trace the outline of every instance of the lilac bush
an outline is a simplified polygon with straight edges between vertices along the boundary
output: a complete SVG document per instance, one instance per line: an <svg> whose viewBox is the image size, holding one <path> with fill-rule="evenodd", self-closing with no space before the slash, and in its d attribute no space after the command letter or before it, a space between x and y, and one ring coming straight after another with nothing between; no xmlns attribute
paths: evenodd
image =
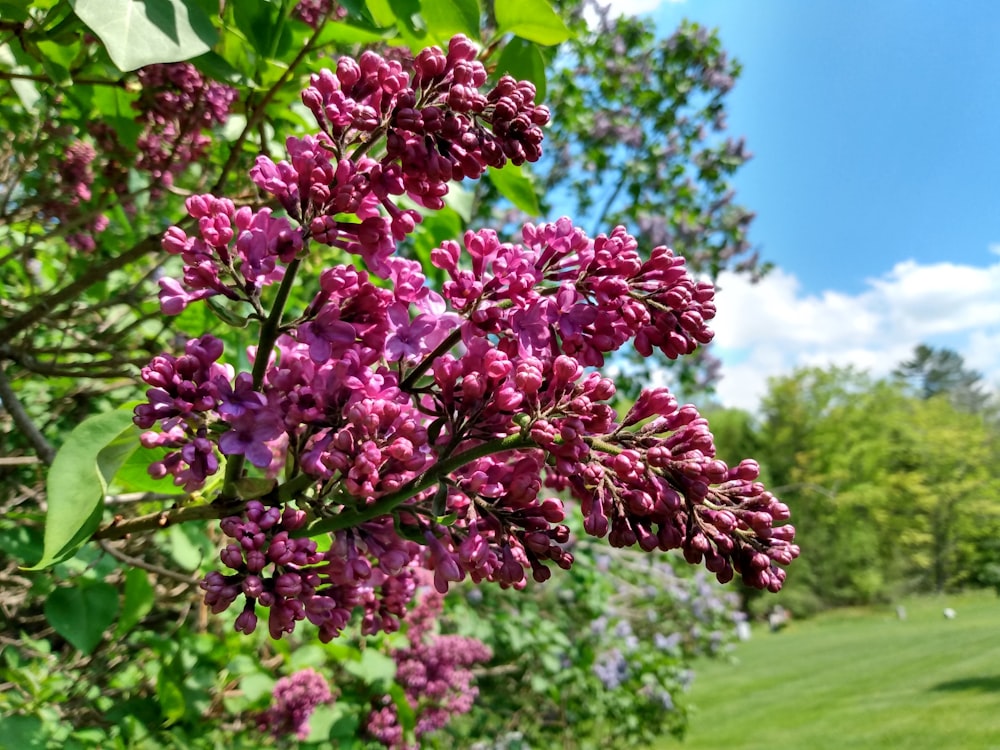
<svg viewBox="0 0 1000 750"><path fill-rule="evenodd" d="M695 362L710 339L715 296L698 253L648 232L634 216L547 221L480 221L497 204L494 188L537 218L530 182L554 162L571 169L541 96L550 47L570 31L544 0L508 0L487 13L405 15L337 2L185 4L118 34L93 5L37 2L11 5L2 95L9 134L3 173L5 321L0 328L0 381L9 448L3 564L18 573L9 619L23 637L11 645L9 704L30 744L215 746L289 745L308 735L341 747L364 739L395 746L437 742L463 720L475 727L468 744L493 733L471 702L479 683L547 728L555 695L568 695L599 737L609 718L661 713L633 743L678 726L677 661L726 628L699 618L700 635L674 616L653 634L630 613L669 610L655 594L570 606L583 578L606 579L636 561L699 559L722 580L740 575L760 587L778 588L794 547L786 509L756 483L756 465L717 463L708 424L664 389L639 392L603 369L627 360ZM639 135L671 140L673 129L624 121L583 103L595 116L595 137L643 150ZM437 601L456 587L490 605L475 620L505 633L471 632ZM524 684L495 691L512 665L506 635L520 639ZM624 665L617 688L602 684L596 664L617 652ZM603 615L610 619L576 657L570 637ZM486 40L481 47L462 37L421 52L416 38L445 39L458 28ZM601 537L618 547L607 570L589 574ZM707 39L688 78L715 67ZM412 49L359 52L392 37ZM696 163L706 175L731 156L722 155ZM676 199L642 200L638 217ZM525 7L549 25L518 25ZM147 396L133 412L137 373ZM560 586L535 586L558 569ZM617 87L621 66L606 68Z"/></svg>
<svg viewBox="0 0 1000 750"><path fill-rule="evenodd" d="M186 204L196 232L173 226L164 234L163 248L184 261L183 279L160 279L162 311L173 315L197 300L223 297L229 313L261 324L250 372L235 373L220 362L224 344L208 334L188 342L185 355L156 357L142 372L149 400L134 411L146 445L170 449L149 471L192 491L220 485L219 500L238 510L222 521L229 543L220 558L231 573L211 573L203 583L207 604L217 613L244 597L237 629L253 632L259 606L269 610L269 631L277 638L308 618L329 641L359 612L365 632L394 631L412 598L416 571L429 569L439 593L465 578L518 588L572 566L565 495L578 499L586 533L621 547L682 551L690 564L702 563L724 583L738 574L747 585L777 592L797 551L787 508L758 483L759 467L750 459L731 467L716 459L707 421L663 388L645 390L622 420L611 406L616 386L596 370L610 354L630 345L641 355L685 356L712 339L714 287L691 276L682 258L659 246L644 260L635 239L619 226L592 239L565 217L549 224L524 224L518 241L504 241L490 229L472 231L431 251L431 262L446 275L439 289L430 285L420 264L400 255L397 248L427 212L442 208L451 181L480 178L488 169L538 160L548 110L535 103L533 84L506 76L483 93L488 76L471 41L456 35L446 51L432 47L417 54L410 68L369 51L314 75L301 98L320 126L316 135L288 139L288 160L259 156L250 176L285 211L283 217L211 195L192 195ZM296 313L286 309L299 267L316 243L346 254L347 262L325 268L312 298ZM247 464L266 479L245 492ZM330 535L324 552L308 538Z"/></svg>

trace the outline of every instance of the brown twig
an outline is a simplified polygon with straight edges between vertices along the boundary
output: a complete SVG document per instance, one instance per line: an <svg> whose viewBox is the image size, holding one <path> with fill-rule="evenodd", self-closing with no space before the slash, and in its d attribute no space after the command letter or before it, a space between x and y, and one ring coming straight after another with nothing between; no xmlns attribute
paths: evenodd
<svg viewBox="0 0 1000 750"><path fill-rule="evenodd" d="M27 74L15 73L8 71L0 71L0 80L26 80L45 83L51 85L55 85L53 81L50 77L39 74ZM126 86L124 79L116 80L85 77L73 77L73 84L94 85L105 85L120 88L125 88Z"/></svg>
<svg viewBox="0 0 1000 750"><path fill-rule="evenodd" d="M15 424L33 446L40 460L49 466L54 459L56 451L34 423L24 408L14 391L6 375L3 365L0 363L0 401L11 416Z"/></svg>
<svg viewBox="0 0 1000 750"><path fill-rule="evenodd" d="M37 456L12 456L8 457L0 457L0 466L7 466L30 465L40 463L41 459Z"/></svg>
<svg viewBox="0 0 1000 750"><path fill-rule="evenodd" d="M117 549L106 541L102 540L98 543L104 551L121 562L133 567L142 569L160 576L172 579L191 586L197 586L199 581L191 576L171 570L129 555Z"/></svg>
<svg viewBox="0 0 1000 750"><path fill-rule="evenodd" d="M108 495L105 499L105 505L116 505L131 504L143 502L168 501L178 502L184 499L185 495L150 492L135 492L131 493L124 493L116 495Z"/></svg>
<svg viewBox="0 0 1000 750"><path fill-rule="evenodd" d="M245 501L228 503L210 503L188 506L166 510L129 519L118 517L95 533L92 538L97 541L122 539L131 535L163 529L173 525L190 521L216 519L241 513L246 505Z"/></svg>

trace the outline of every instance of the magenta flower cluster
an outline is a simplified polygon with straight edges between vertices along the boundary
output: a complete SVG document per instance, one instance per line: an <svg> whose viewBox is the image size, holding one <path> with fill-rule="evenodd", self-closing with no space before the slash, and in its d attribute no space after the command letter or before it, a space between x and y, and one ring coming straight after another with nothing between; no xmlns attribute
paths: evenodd
<svg viewBox="0 0 1000 750"><path fill-rule="evenodd" d="M234 300L256 303L263 288L283 278L285 265L293 260L303 247L302 234L293 229L287 218L272 216L271 208L263 208L255 213L248 206L237 209L231 200L205 195L196 195L187 199L185 203L189 216L198 221L198 236L190 237L176 225L168 229L162 241L163 248L169 253L181 256L185 262L183 284L169 277L160 279L160 298L162 311L168 315L178 314L193 301L220 294Z"/></svg>
<svg viewBox="0 0 1000 750"><path fill-rule="evenodd" d="M136 72L142 87L140 98L133 106L138 112L136 119L144 128L138 139L139 155L135 166L153 177L157 189L173 185L174 177L205 154L211 142L210 136L204 132L208 128L225 124L236 95L235 89L205 78L190 62L148 65Z"/></svg>
<svg viewBox="0 0 1000 750"><path fill-rule="evenodd" d="M750 460L731 468L717 458L707 421L664 389L646 390L622 420L611 407L615 385L594 369L623 346L676 359L711 341L715 289L691 276L683 259L662 246L641 258L636 241L622 226L591 239L568 219L522 227L519 242L504 242L490 229L443 242L429 256L446 281L432 289L420 264L396 253L420 215L400 205L403 196L427 209L439 208L450 180L480 177L486 167L537 159L546 110L534 104L532 85L505 77L484 93L486 73L468 39L455 37L446 52L433 47L416 55L411 69L370 52L314 76L302 98L320 124L318 134L288 141L289 161L258 159L251 176L284 209L284 217L203 194L186 201L197 232L168 229L162 246L184 260L184 278L161 280L161 307L170 314L199 299L221 296L262 323L261 350L250 352L254 371L237 373L219 363L223 344L207 335L189 342L183 357L159 356L141 373L150 390L135 416L146 444L168 449L150 470L194 491L227 462L227 500L253 499L242 513L223 520L225 572L212 573L204 583L207 603L218 612L243 599L237 629L252 632L263 607L274 638L308 619L326 640L337 635L357 612L364 633L396 630L414 594L417 571L430 569L437 592L465 579L517 588L571 566L566 493L578 499L586 531L617 546L681 550L690 563L702 563L723 582L738 574L751 586L777 591L785 578L783 567L798 555L786 508L757 482L759 468ZM330 266L295 314L282 308L312 240L358 255L367 270L348 264ZM252 496L238 488L246 463L260 480ZM325 552L305 537L330 534Z"/></svg>
<svg viewBox="0 0 1000 750"><path fill-rule="evenodd" d="M340 19L347 17L347 10L332 0L301 0L293 7L292 15L315 29L326 19L331 16Z"/></svg>
<svg viewBox="0 0 1000 750"><path fill-rule="evenodd" d="M431 630L442 609L442 596L434 592L428 592L407 616L409 646L392 652L397 668L395 680L403 688L406 699L415 716L414 734L419 748L422 737L446 726L451 719L471 710L478 693L471 667L488 662L493 654L486 645L476 639L457 635L438 635ZM397 707L389 695L375 700L367 721L366 732L385 747L396 749L408 747L399 720Z"/></svg>
<svg viewBox="0 0 1000 750"><path fill-rule="evenodd" d="M92 164L96 157L96 151L90 144L77 139L67 149L55 166L59 184L43 202L44 214L71 228L65 239L70 246L82 252L91 252L97 247L93 236L104 231L110 222L103 213L93 213L82 210L82 206L91 201L94 176Z"/></svg>
<svg viewBox="0 0 1000 750"><path fill-rule="evenodd" d="M150 178L150 194L154 197L173 184L176 177L205 155L212 141L208 131L227 122L237 90L206 78L189 62L145 66L136 72L141 89L133 107L136 111L134 120L142 127L137 139L138 154L124 147L119 134L105 122L95 121L89 129L96 146L78 139L56 158L53 166L58 179L57 197L44 199L43 213L67 228L66 241L73 248L89 253L97 247L95 237L105 231L110 222L91 193L97 169L128 213L135 210L128 177L129 170L137 170Z"/></svg>
<svg viewBox="0 0 1000 750"><path fill-rule="evenodd" d="M370 271L385 277L396 243L412 232L422 218L418 210L398 206L403 195L429 209L441 209L451 180L477 179L490 167L537 160L541 154L542 126L550 120L547 108L534 103L535 89L531 83L504 76L489 92L481 93L488 76L473 44L463 36L453 38L446 53L432 46L418 54L409 73L398 61L386 59L371 51L357 58L341 57L335 71L324 70L313 76L301 99L318 121L318 135L287 139L288 160L276 163L266 156L259 156L250 176L262 190L272 195L314 240L361 255ZM371 143L384 141L384 152L377 159Z"/></svg>
<svg viewBox="0 0 1000 750"><path fill-rule="evenodd" d="M313 669L308 668L277 680L272 691L272 705L257 718L258 728L261 732L269 733L278 739L293 735L300 740L305 740L310 733L309 720L318 706L333 701L334 696L326 679Z"/></svg>
<svg viewBox="0 0 1000 750"><path fill-rule="evenodd" d="M213 570L202 582L206 603L213 612L222 612L242 596L245 603L234 624L237 631L251 634L258 625L257 606L268 610L268 631L273 639L293 631L298 621L307 620L317 627L320 639L326 643L343 631L356 607L363 611L362 631L369 634L396 631L415 590L417 545L400 539L386 523L370 522L361 525L350 534L341 532L326 552L318 552L315 540L291 536L305 524L306 513L290 508L267 507L255 500L249 503L244 515L223 518L222 530L230 540L221 553L221 562L231 571L228 575Z"/></svg>

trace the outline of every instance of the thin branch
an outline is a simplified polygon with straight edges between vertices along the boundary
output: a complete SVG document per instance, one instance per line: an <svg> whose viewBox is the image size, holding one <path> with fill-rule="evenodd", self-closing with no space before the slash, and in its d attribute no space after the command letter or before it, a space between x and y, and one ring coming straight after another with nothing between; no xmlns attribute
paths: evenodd
<svg viewBox="0 0 1000 750"><path fill-rule="evenodd" d="M591 233L592 236L599 234L614 203L628 179L628 175L625 171L623 166L623 171L615 187L607 199L602 210L598 216Z"/></svg>
<svg viewBox="0 0 1000 750"><path fill-rule="evenodd" d="M30 465L41 463L41 459L37 456L15 456L11 457L0 457L0 466L7 466Z"/></svg>
<svg viewBox="0 0 1000 750"><path fill-rule="evenodd" d="M134 534L159 530L181 523L198 520L211 520L241 513L246 505L245 500L233 503L208 503L171 509L129 519L117 518L94 534L92 538L97 541L122 539Z"/></svg>
<svg viewBox="0 0 1000 750"><path fill-rule="evenodd" d="M0 71L0 80L25 80L45 83L51 85L56 85L50 77L39 74L23 74L6 71ZM73 77L73 84L94 85L104 85L119 88L125 88L126 84L124 80L116 80L86 77Z"/></svg>
<svg viewBox="0 0 1000 750"><path fill-rule="evenodd" d="M8 343L18 334L41 320L60 305L73 299L94 284L105 278L112 272L129 264L158 249L160 244L160 233L147 237L121 254L104 262L93 265L73 282L58 290L46 294L32 308L9 322L0 331L0 344Z"/></svg>
<svg viewBox="0 0 1000 750"><path fill-rule="evenodd" d="M109 495L105 497L105 505L118 505L131 504L145 502L168 501L178 502L186 498L186 495L151 492L135 492L113 495Z"/></svg>
<svg viewBox="0 0 1000 750"><path fill-rule="evenodd" d="M57 453L28 415L14 391L12 386L6 375L4 367L0 364L0 401L11 416L15 424L33 446L40 460L50 466Z"/></svg>
<svg viewBox="0 0 1000 750"><path fill-rule="evenodd" d="M198 585L199 581L191 576L180 573L126 554L122 551L118 550L106 541L103 540L98 543L104 551L116 559L132 567L139 568L153 573L160 576L168 578L193 586Z"/></svg>
<svg viewBox="0 0 1000 750"><path fill-rule="evenodd" d="M260 390L262 385L272 350L279 335L285 306L296 276L301 260L296 258L287 267L270 313L261 326L252 374L253 390ZM231 457L227 463L222 495L224 499L236 498L237 494L235 483L242 477L245 455L239 454Z"/></svg>

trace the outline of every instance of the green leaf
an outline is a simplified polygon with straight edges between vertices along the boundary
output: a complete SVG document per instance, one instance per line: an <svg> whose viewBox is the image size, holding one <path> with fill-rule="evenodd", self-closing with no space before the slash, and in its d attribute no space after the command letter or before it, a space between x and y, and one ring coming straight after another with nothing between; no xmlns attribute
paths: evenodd
<svg viewBox="0 0 1000 750"><path fill-rule="evenodd" d="M122 611L116 627L116 635L121 636L125 634L139 622L144 616L150 612L155 600L154 590L145 571L138 568L131 568L126 575Z"/></svg>
<svg viewBox="0 0 1000 750"><path fill-rule="evenodd" d="M345 713L338 705L320 704L308 720L309 733L305 742L327 742L330 738L331 730L336 723L345 717Z"/></svg>
<svg viewBox="0 0 1000 750"><path fill-rule="evenodd" d="M342 22L328 22L324 27L317 41L317 46L325 46L333 43L356 44L364 44L382 42L396 35L397 31L394 25L386 28L368 27Z"/></svg>
<svg viewBox="0 0 1000 750"><path fill-rule="evenodd" d="M102 481L102 497L116 473L129 457L140 447L140 439L141 431L132 422L133 413L132 409L120 409L128 419L129 425L97 453L97 468Z"/></svg>
<svg viewBox="0 0 1000 750"><path fill-rule="evenodd" d="M367 7L376 24L383 27L395 25L398 31L397 43L418 49L424 46L425 31L418 27L418 23L422 24L423 20L418 16L420 5L418 0L366 0Z"/></svg>
<svg viewBox="0 0 1000 750"><path fill-rule="evenodd" d="M321 730L320 722L326 723L327 716L320 716L320 708L325 709L332 715L332 720L326 728L326 733L320 740L333 740L333 747L356 747L360 717L365 714L358 707L338 700L333 706L326 705L319 707L310 722L311 729L315 724L317 730ZM311 731L309 739L313 738L314 733Z"/></svg>
<svg viewBox="0 0 1000 750"><path fill-rule="evenodd" d="M351 674L359 678L369 685L392 680L396 672L396 662L391 658L373 649L366 649L362 654L359 661L348 661L343 664L344 669Z"/></svg>
<svg viewBox="0 0 1000 750"><path fill-rule="evenodd" d="M238 2L233 5L233 18L237 27L246 37L255 51L262 57L267 58L271 57L271 50L275 33L280 33L279 27L273 15L274 8L260 2Z"/></svg>
<svg viewBox="0 0 1000 750"><path fill-rule="evenodd" d="M128 456L138 445L139 432L132 423L132 412L119 410L90 417L74 429L58 452L48 472L47 479L48 511L46 515L43 557L28 570L42 569L72 557L97 529L103 512L102 501L111 479Z"/></svg>
<svg viewBox="0 0 1000 750"><path fill-rule="evenodd" d="M431 37L441 43L445 43L456 34L461 33L474 40L480 38L480 8L477 0L426 0L422 4L421 13L427 26L427 31Z"/></svg>
<svg viewBox="0 0 1000 750"><path fill-rule="evenodd" d="M191 60L198 70L214 80L238 86L246 85L249 77L233 66L225 58L214 52L208 52Z"/></svg>
<svg viewBox="0 0 1000 750"><path fill-rule="evenodd" d="M171 669L162 668L157 681L156 691L157 699L164 717L164 725L169 726L183 718L186 712L186 703L182 687L171 675Z"/></svg>
<svg viewBox="0 0 1000 750"><path fill-rule="evenodd" d="M276 682L274 678L266 674L258 672L244 677L240 682L240 689L248 699L252 703L262 699L271 693Z"/></svg>
<svg viewBox="0 0 1000 750"><path fill-rule="evenodd" d="M327 660L326 653L322 647L314 644L309 644L297 648L293 651L289 660L289 668L294 671L298 671L310 667L321 669L325 666Z"/></svg>
<svg viewBox="0 0 1000 750"><path fill-rule="evenodd" d="M41 57L40 61L47 76L58 86L72 85L72 79L69 69L73 62L79 49L79 44L60 44L49 41L41 41L36 44Z"/></svg>
<svg viewBox="0 0 1000 750"><path fill-rule="evenodd" d="M23 22L28 20L29 16L28 8L26 3L18 2L0 2L0 18L10 22Z"/></svg>
<svg viewBox="0 0 1000 750"><path fill-rule="evenodd" d="M473 204L475 199L474 192L462 186L461 183L451 182L449 185L449 190L444 199L447 209L453 210L461 219L464 224L471 222L473 209Z"/></svg>
<svg viewBox="0 0 1000 750"><path fill-rule="evenodd" d="M497 63L497 73L501 75L505 73L510 75L519 80L529 80L536 86L536 102L544 101L547 91L545 68L546 64L541 51L536 44L516 36L504 48Z"/></svg>
<svg viewBox="0 0 1000 750"><path fill-rule="evenodd" d="M200 532L182 525L175 525L168 528L167 533L167 542L166 547L174 561L183 569L187 571L195 571L206 558L205 550L192 540L191 535Z"/></svg>
<svg viewBox="0 0 1000 750"><path fill-rule="evenodd" d="M244 499L249 499L260 498L266 495L274 489L277 483L275 479L270 479L262 477L245 477L240 479L235 483L238 496Z"/></svg>
<svg viewBox="0 0 1000 750"><path fill-rule="evenodd" d="M149 64L183 61L208 52L217 39L217 32L207 14L190 0L76 0L71 0L74 10L79 17L103 42L114 64L123 71L130 71Z"/></svg>
<svg viewBox="0 0 1000 750"><path fill-rule="evenodd" d="M123 490L133 492L172 494L183 495L183 490L174 483L171 475L155 480L148 472L149 466L154 462L162 459L164 455L164 448L147 448L140 445L125 461L114 476L114 484Z"/></svg>
<svg viewBox="0 0 1000 750"><path fill-rule="evenodd" d="M47 598L44 607L45 617L55 630L82 653L90 654L100 641L105 631L112 623L117 615L119 603L116 589L109 584L101 582L80 581L76 586L55 589Z"/></svg>
<svg viewBox="0 0 1000 750"><path fill-rule="evenodd" d="M569 39L572 34L563 21L546 0L497 0L494 8L498 34L511 33L523 38L546 46L558 44Z"/></svg>
<svg viewBox="0 0 1000 750"><path fill-rule="evenodd" d="M7 748L11 750L42 750L47 747L48 734L45 729L41 719L33 715L15 715L0 718L0 748Z"/></svg>
<svg viewBox="0 0 1000 750"><path fill-rule="evenodd" d="M375 23L382 27L394 26L396 22L396 15L389 3L389 0L366 0L366 6Z"/></svg>
<svg viewBox="0 0 1000 750"><path fill-rule="evenodd" d="M541 212L536 191L533 182L520 166L509 163L500 170L489 168L489 178L500 193L518 208L536 218Z"/></svg>
<svg viewBox="0 0 1000 750"><path fill-rule="evenodd" d="M10 522L10 525L0 529L0 548L7 555L16 559L34 559L42 554L42 533L31 516L13 513L9 512L5 520ZM21 519L29 521L25 524Z"/></svg>
<svg viewBox="0 0 1000 750"><path fill-rule="evenodd" d="M92 101L101 116L114 131L119 144L131 151L136 149L138 137L141 131L141 126L134 120L136 111L132 108L132 104L137 98L136 94L116 87L104 86L97 86L92 88L93 97Z"/></svg>
<svg viewBox="0 0 1000 750"><path fill-rule="evenodd" d="M402 686L395 683L389 687L388 693L392 698L397 710L397 717L400 725L404 732L408 733L414 730L416 723L415 713Z"/></svg>

